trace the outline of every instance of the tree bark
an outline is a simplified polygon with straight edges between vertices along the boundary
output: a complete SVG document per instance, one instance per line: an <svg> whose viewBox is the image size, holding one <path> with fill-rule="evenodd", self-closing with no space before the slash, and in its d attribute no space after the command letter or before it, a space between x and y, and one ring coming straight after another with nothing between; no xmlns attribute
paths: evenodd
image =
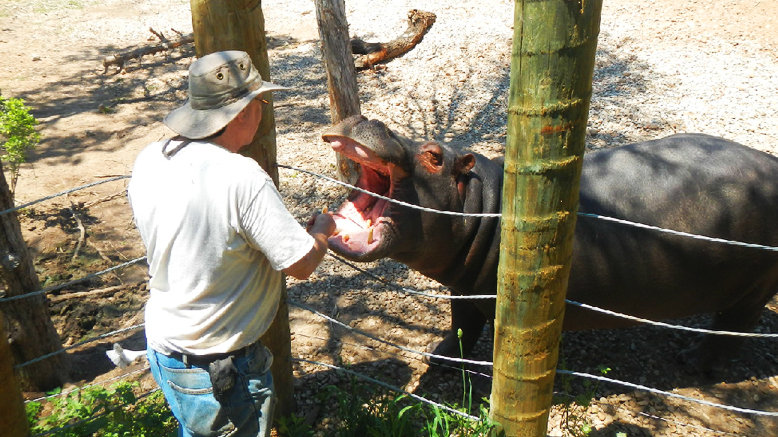
<svg viewBox="0 0 778 437"><path fill-rule="evenodd" d="M5 322L0 312L0 429L9 437L25 437L29 435L29 428L26 416L24 404L19 385L13 370L13 360L9 346L6 341L7 335L4 328Z"/></svg>
<svg viewBox="0 0 778 437"><path fill-rule="evenodd" d="M315 0L316 12L319 32L322 43L322 56L327 76L331 115L331 119L333 124L353 115L357 115L361 113L356 75L344 4L344 0ZM358 164L336 153L336 166L341 180L354 184L358 177Z"/></svg>
<svg viewBox="0 0 778 437"><path fill-rule="evenodd" d="M249 53L263 80L270 81L270 72L262 9L260 0L235 0L227 1L205 0L190 0L196 53L199 58L213 52L225 50L241 50ZM272 324L261 340L272 352L274 356L272 371L278 399L277 414L284 416L291 414L294 410L293 383L291 360L291 337L289 325L286 288L284 288L278 310ZM265 105L261 123L252 143L242 149L241 153L256 160L278 185L278 173L276 165L276 136L272 97L267 95L266 100L271 101L271 105Z"/></svg>
<svg viewBox="0 0 778 437"><path fill-rule="evenodd" d="M62 349L61 341L49 315L46 296L41 295L0 303L0 310L5 316L5 329L13 359L17 365L52 352ZM0 215L0 277L4 283L7 298L39 290L40 286L27 246L23 239L16 212ZM19 377L22 388L29 391L46 391L59 386L67 379L67 355L59 354L26 366L19 369ZM13 207L13 199L0 163L0 211Z"/></svg>
<svg viewBox="0 0 778 437"><path fill-rule="evenodd" d="M494 376L491 406L491 417L508 436L545 436L551 400L571 257L587 119L592 86L592 77L602 1L541 0L530 2L516 1L513 52L511 69L501 228L501 239L494 355Z"/></svg>

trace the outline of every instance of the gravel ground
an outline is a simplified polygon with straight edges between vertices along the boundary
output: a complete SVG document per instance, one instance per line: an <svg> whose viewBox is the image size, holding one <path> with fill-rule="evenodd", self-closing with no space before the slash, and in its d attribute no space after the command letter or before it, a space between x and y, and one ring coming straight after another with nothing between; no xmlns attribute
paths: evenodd
<svg viewBox="0 0 778 437"><path fill-rule="evenodd" d="M23 96L34 109L45 140L21 176L17 196L21 202L94 180L110 163L110 173L128 174L135 156L145 144L168 134L158 120L182 100L186 84L184 72L192 58L191 48L149 58L118 75L102 75L102 57L147 43L149 27L191 32L189 2L182 0L82 1L80 9L49 0L0 4L0 86L5 96ZM726 137L769 153L778 153L778 56L778 1L723 1L621 0L604 3L587 139L589 149L612 147L680 132L702 132ZM348 0L346 5L351 34L369 41L387 41L405 31L407 11L417 8L436 13L438 19L419 46L379 70L360 73L358 81L364 116L381 119L398 132L415 139L436 139L492 156L503 153L514 2L477 0L375 3L367 0ZM694 339L653 327L565 335L562 347L565 368L595 374L599 365L611 367L610 377L695 397L747 408L778 411L778 348L774 341L748 340L743 357L715 381L684 373L671 357ZM334 176L333 154L319 136L330 121L325 75L321 64L313 3L308 0L265 0L262 4L269 36L272 79L296 91L275 96L279 163ZM423 350L442 335L448 323L447 303L400 294L329 258L308 282L289 281L289 297L355 327L415 350ZM594 435L665 436L778 435L777 419L722 411L600 383L593 405L576 413L594 425ZM293 353L300 358L339 364L439 401L459 402L463 391L458 377L422 363L417 355L386 346L338 327L305 310L292 308ZM301 222L324 206L335 208L345 195L344 189L293 171L281 170L281 190L287 204ZM90 212L96 220L89 233L109 240L103 251L131 258L140 253L140 243L129 218L127 204L121 200ZM312 364L296 363L298 410L312 418L326 417L329 406L314 397L323 385L344 382L344 376ZM439 285L393 262L383 261L360 266L370 272L409 288L439 290ZM47 228L30 237L33 250L43 251L63 237ZM758 330L778 333L778 304L771 303ZM559 436L563 429L561 406L554 406L548 432ZM476 359L491 360L489 333L485 331ZM109 188L73 195L74 202L110 194ZM489 378L473 376L478 394L489 394ZM587 390L578 379L570 379L574 395ZM705 325L705 317L683 322ZM100 103L112 110L97 111Z"/></svg>

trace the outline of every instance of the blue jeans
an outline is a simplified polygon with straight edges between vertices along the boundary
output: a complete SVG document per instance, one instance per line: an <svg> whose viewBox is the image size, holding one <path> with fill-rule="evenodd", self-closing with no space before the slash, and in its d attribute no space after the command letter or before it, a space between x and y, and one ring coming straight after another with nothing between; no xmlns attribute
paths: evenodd
<svg viewBox="0 0 778 437"><path fill-rule="evenodd" d="M240 437L269 436L275 407L275 400L272 375L270 369L272 362L272 354L259 341L246 353L235 357L234 364L238 371L234 387L230 391L225 402L221 403L215 400L207 366L187 365L179 359L162 354L149 347L147 351L150 367L153 377L161 388L174 416L179 422L179 436L223 436Z"/></svg>

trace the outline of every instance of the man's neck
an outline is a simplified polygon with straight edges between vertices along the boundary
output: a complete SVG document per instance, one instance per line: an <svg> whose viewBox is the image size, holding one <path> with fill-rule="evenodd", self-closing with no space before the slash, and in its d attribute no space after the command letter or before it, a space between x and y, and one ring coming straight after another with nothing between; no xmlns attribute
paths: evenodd
<svg viewBox="0 0 778 437"><path fill-rule="evenodd" d="M212 139L212 142L236 154L243 146L236 141L235 140L234 135L230 135L230 131L228 130L221 135Z"/></svg>

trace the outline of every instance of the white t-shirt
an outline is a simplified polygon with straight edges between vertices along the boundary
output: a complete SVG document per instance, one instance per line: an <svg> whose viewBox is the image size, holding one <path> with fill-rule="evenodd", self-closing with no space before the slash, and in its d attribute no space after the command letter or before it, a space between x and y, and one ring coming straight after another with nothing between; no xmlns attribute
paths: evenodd
<svg viewBox="0 0 778 437"><path fill-rule="evenodd" d="M155 142L137 156L128 190L136 225L147 249L150 296L145 309L146 336L150 346L161 353L179 352L197 354L224 353L249 345L258 339L270 325L277 309L282 285L282 270L292 265L310 251L315 241L286 209L270 177L254 160L207 142L191 142L169 159L162 154L163 142ZM173 150L179 142L172 141L166 150Z"/></svg>

